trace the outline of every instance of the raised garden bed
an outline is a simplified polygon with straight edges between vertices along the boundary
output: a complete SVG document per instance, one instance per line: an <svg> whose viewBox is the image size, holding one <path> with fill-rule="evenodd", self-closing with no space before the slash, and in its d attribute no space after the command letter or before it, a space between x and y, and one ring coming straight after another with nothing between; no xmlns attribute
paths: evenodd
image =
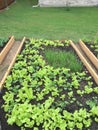
<svg viewBox="0 0 98 130"><path fill-rule="evenodd" d="M79 43L81 47L84 50L85 53L89 58L94 65L98 69L98 58L97 58L98 51L95 46L95 50L94 47L93 47L94 51L92 52L89 49L82 40L79 41ZM94 55L93 52L97 52L97 54ZM93 46L93 45L92 45Z"/></svg>
<svg viewBox="0 0 98 130"><path fill-rule="evenodd" d="M35 130L92 130L98 130L98 87L85 68L84 68L79 72L72 72L70 68L62 67L55 68L49 65L46 61L42 54L42 51L44 54L45 47L51 46L53 48L57 47L59 49L70 50L70 45L66 41L62 43L58 41L38 40L32 39L26 42L23 49L21 53L17 58L16 62L11 72L6 81L4 90L4 97L3 95L4 105L1 99L5 113L1 109L1 122L3 130L7 129L8 130ZM6 120L4 117L6 112Z"/></svg>
<svg viewBox="0 0 98 130"><path fill-rule="evenodd" d="M3 87L3 85L6 79L6 78L10 72L11 69L15 62L16 58L19 53L20 52L25 40L25 36L22 41L15 41L13 45L10 49L9 52L8 52L6 57L5 57L3 62L2 63L1 65L0 63L0 91Z"/></svg>
<svg viewBox="0 0 98 130"><path fill-rule="evenodd" d="M4 44L3 42L0 50L0 65L2 63L5 57L13 45L13 44L15 40L14 41L14 36L12 36L5 45L5 41Z"/></svg>
<svg viewBox="0 0 98 130"><path fill-rule="evenodd" d="M80 39L79 44L77 44L73 43L70 39L70 43L71 45L74 49L83 63L86 67L87 69L94 79L97 85L98 85L98 59L96 57L89 49L83 42L84 41L81 41Z"/></svg>
<svg viewBox="0 0 98 130"><path fill-rule="evenodd" d="M82 40L82 42L84 42L89 49L93 52L94 55L97 57L98 60L98 38L95 39L94 41L86 40L86 39ZM80 41L81 41L81 40Z"/></svg>

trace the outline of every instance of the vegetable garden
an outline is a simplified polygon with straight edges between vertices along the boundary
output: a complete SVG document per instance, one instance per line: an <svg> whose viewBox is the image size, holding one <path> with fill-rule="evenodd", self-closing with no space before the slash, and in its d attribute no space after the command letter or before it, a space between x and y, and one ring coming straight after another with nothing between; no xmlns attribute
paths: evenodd
<svg viewBox="0 0 98 130"><path fill-rule="evenodd" d="M91 77L86 69L79 60L76 55L72 50L68 41L60 41L56 40L54 41L38 39L29 39L31 40L26 40L20 55L17 56L16 62L13 67L9 75L6 80L5 84L3 100L4 100L3 108L6 114L7 123L12 126L14 126L14 130L32 130L30 129L37 130L98 130L98 86ZM61 51L67 53L71 51L72 54L74 54L76 61L80 63L80 70L75 71L71 69L69 65L61 67L57 66L58 67L53 67L49 62L45 56L45 51L47 48L51 50L52 49L56 51ZM70 63L74 61L69 59Z"/></svg>

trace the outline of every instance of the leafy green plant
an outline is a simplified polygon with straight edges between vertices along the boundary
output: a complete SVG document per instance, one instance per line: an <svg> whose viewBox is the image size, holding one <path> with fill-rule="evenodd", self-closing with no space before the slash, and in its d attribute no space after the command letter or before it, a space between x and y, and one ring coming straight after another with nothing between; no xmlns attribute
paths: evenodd
<svg viewBox="0 0 98 130"><path fill-rule="evenodd" d="M94 90L95 93L98 94L98 87L95 87Z"/></svg>
<svg viewBox="0 0 98 130"><path fill-rule="evenodd" d="M95 106L91 109L90 113L91 111L93 118L94 116L95 121L98 122L98 106Z"/></svg>
<svg viewBox="0 0 98 130"><path fill-rule="evenodd" d="M74 74L72 74L72 83L71 83L74 88L78 89L79 85L79 80L78 80L76 75Z"/></svg>
<svg viewBox="0 0 98 130"><path fill-rule="evenodd" d="M6 112L10 113L12 110L14 106L14 103L15 105L13 98L14 100L14 93L9 92L9 94L7 91L6 93L3 97L3 98L5 101L5 105L3 105L5 112ZM9 105L10 104L12 105Z"/></svg>
<svg viewBox="0 0 98 130"><path fill-rule="evenodd" d="M93 97L92 100L87 100L86 103L90 108L94 108L93 107L98 105L98 101L96 97Z"/></svg>
<svg viewBox="0 0 98 130"><path fill-rule="evenodd" d="M86 92L82 90L77 90L77 94L79 94L80 96L84 96L82 95Z"/></svg>
<svg viewBox="0 0 98 130"><path fill-rule="evenodd" d="M85 93L89 94L93 92L93 88L89 87L90 86L85 86Z"/></svg>
<svg viewBox="0 0 98 130"><path fill-rule="evenodd" d="M1 38L0 39L0 47L4 47L8 40L9 39Z"/></svg>

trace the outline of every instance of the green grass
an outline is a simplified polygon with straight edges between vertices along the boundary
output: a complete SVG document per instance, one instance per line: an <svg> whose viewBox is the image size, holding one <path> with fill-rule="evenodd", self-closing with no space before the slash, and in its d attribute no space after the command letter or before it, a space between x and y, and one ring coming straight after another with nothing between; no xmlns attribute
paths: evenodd
<svg viewBox="0 0 98 130"><path fill-rule="evenodd" d="M76 56L72 51L67 51L69 52L59 50L59 51L52 49L46 49L45 52L45 58L48 64L49 64L55 68L60 67L60 68L65 67L69 69L73 72L79 72L82 70L82 66L83 68L81 61L80 63Z"/></svg>
<svg viewBox="0 0 98 130"><path fill-rule="evenodd" d="M86 7L70 8L70 11L66 11L66 8L39 8L41 7L36 8L32 8L32 5L37 4L32 0L17 0L16 3L12 4L9 8L9 10L6 10L0 13L0 37L7 37L11 35L13 35L18 39L22 38L23 36L30 37L48 39L68 39L77 40L81 38L87 38L94 39L98 34L98 7Z"/></svg>

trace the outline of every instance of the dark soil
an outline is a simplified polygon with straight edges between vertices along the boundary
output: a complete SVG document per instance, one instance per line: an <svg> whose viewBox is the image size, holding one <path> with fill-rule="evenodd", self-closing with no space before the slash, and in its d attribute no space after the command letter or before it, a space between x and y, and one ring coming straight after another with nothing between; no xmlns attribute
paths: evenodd
<svg viewBox="0 0 98 130"><path fill-rule="evenodd" d="M2 51L3 47L0 47L0 53Z"/></svg>

